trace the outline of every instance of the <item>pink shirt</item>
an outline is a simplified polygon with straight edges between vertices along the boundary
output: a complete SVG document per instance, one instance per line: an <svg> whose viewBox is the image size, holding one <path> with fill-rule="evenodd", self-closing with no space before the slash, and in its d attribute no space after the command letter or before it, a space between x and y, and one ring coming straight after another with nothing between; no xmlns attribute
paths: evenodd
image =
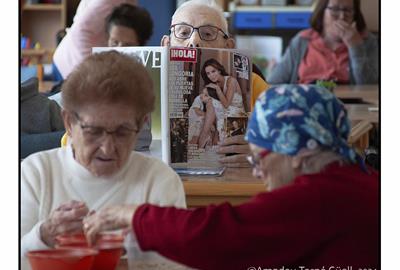
<svg viewBox="0 0 400 270"><path fill-rule="evenodd" d="M114 7L121 5L119 4L127 3L133 5L137 4L137 0L82 0L79 6L72 26L67 32L67 34L56 49L53 58L54 62L64 79L69 75L76 65L77 65L87 56L91 54L92 47L102 47L107 46L107 34L105 28L105 19L110 14Z"/></svg>
<svg viewBox="0 0 400 270"><path fill-rule="evenodd" d="M305 84L313 82L317 80L334 80L341 83L349 83L350 78L349 71L349 58L348 49L345 44L340 45L337 49L333 50L326 45L319 33L312 29L302 31L302 36L309 39L309 43L308 48L298 70L299 83L305 83Z"/></svg>

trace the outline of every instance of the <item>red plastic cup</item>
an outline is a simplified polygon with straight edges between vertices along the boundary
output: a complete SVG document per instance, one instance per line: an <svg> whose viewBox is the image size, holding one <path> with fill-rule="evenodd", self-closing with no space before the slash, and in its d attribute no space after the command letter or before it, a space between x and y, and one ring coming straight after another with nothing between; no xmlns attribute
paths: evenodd
<svg viewBox="0 0 400 270"><path fill-rule="evenodd" d="M115 269L118 263L123 251L123 244L124 236L117 234L101 234L97 240L95 245L91 248L98 250L98 254L95 257L94 261L93 266L90 270L111 270ZM89 246L87 240L83 234L77 234L73 235L67 235L57 236L56 239L57 243L56 248L69 248L73 247L80 248L85 248Z"/></svg>
<svg viewBox="0 0 400 270"><path fill-rule="evenodd" d="M66 248L62 249L38 250L28 252L27 256L32 269L33 270L72 270L70 269L79 270L88 270L92 269L95 257L98 253L98 251L94 249L84 248Z"/></svg>
<svg viewBox="0 0 400 270"><path fill-rule="evenodd" d="M84 234L80 233L81 234L64 235L60 235L56 237L57 246L62 247L89 247L88 243ZM99 236L96 242L97 244L102 243L123 243L124 239L123 235L117 234L105 233L103 234L99 234Z"/></svg>
<svg viewBox="0 0 400 270"><path fill-rule="evenodd" d="M123 244L121 243L103 242L105 243L100 243L95 246L94 248L96 248L99 252L95 257L93 265L91 269L94 270L114 270L117 266L123 251Z"/></svg>

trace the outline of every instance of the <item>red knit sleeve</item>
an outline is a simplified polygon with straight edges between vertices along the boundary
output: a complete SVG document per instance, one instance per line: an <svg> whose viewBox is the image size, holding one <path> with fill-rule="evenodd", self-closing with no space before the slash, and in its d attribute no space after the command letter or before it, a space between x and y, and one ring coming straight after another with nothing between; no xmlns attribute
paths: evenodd
<svg viewBox="0 0 400 270"><path fill-rule="evenodd" d="M142 250L156 250L161 254L175 261L197 268L204 269L246 269L252 265L279 265L283 262L292 261L307 249L312 247L320 237L320 224L314 220L319 214L315 207L318 203L310 202L310 196L303 194L297 196L289 193L281 194L276 192L261 194L248 203L238 206L232 206L227 203L189 210L179 209L171 207L159 207L146 204L138 208L133 218L133 227ZM297 203L301 200L307 204Z"/></svg>

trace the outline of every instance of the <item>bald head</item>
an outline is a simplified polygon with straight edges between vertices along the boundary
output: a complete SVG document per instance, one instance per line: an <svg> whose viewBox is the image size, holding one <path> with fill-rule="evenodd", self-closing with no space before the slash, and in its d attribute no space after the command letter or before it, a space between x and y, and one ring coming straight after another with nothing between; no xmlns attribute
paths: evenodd
<svg viewBox="0 0 400 270"><path fill-rule="evenodd" d="M191 0L181 5L175 12L172 18L171 25L182 24L186 24L197 28L203 26L212 26L216 27L220 30L216 39L211 41L201 40L199 33L195 29L190 37L191 38L183 39L176 38L173 28L170 36L164 36L162 42L162 46L173 46L196 47L225 48L234 48L235 44L233 39L224 37L224 34L228 34L228 28L226 19L224 17L222 9L212 0Z"/></svg>

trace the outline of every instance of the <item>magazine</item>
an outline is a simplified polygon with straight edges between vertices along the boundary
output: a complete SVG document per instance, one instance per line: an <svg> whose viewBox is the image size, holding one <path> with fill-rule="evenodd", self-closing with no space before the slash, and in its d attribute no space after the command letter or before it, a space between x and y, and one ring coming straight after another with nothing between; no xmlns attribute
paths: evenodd
<svg viewBox="0 0 400 270"><path fill-rule="evenodd" d="M162 159L180 174L207 175L222 175L224 168L218 161L221 156L216 153L220 143L227 137L244 134L247 127L247 120L250 109L251 83L251 60L245 53L234 50L203 48L161 47L124 47L110 48L93 48L93 53L108 50L116 50L139 58L149 70L153 79L157 98L156 110L152 117L152 129L153 137L157 138L160 131L162 146Z"/></svg>

